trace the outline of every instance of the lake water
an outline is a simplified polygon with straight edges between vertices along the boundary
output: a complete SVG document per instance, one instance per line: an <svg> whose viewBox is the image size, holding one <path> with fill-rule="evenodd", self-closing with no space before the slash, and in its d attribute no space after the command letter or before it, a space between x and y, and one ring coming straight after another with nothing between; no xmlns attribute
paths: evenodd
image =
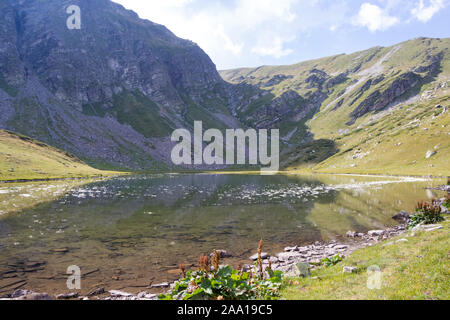
<svg viewBox="0 0 450 320"><path fill-rule="evenodd" d="M178 264L183 263L189 266L195 264L199 255L209 253L214 249L225 249L234 256L225 262L236 265L240 262L248 263L247 258L255 252L259 240L264 238L264 251L274 254L289 245L299 245L339 238L343 239L348 229L360 232L396 225L391 216L401 210L412 211L417 201L445 195L441 192L428 190L424 188L445 184L446 180L409 178L332 175L316 175L312 176L288 175L262 176L256 175L163 174L157 175L127 176L75 186L53 200L16 213L0 216L0 296L11 292L18 287L53 293L70 292L66 287L66 268L71 265L78 265L83 273L82 294L100 286L110 289L122 289L133 292L143 291L148 284L178 279ZM9 195L14 193L18 201L32 197L32 188L44 188L47 184L27 185L26 192L7 185L0 185L0 202L12 201Z"/></svg>

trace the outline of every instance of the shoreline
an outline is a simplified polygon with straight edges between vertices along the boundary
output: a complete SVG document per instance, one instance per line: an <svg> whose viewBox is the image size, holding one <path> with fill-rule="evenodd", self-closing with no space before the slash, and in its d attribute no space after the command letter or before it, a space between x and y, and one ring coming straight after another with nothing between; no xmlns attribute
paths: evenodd
<svg viewBox="0 0 450 320"><path fill-rule="evenodd" d="M102 175L87 176L71 177L41 178L31 179L27 179L5 180L0 180L0 185L2 184L23 183L42 182L61 181L82 180L92 179L111 178L131 174L129 173L122 173L124 174L116 173L110 173L112 174Z"/></svg>

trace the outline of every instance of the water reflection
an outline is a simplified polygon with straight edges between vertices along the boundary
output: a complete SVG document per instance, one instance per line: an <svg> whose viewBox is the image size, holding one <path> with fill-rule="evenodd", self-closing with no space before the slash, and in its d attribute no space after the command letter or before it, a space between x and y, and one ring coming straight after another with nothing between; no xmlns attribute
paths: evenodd
<svg viewBox="0 0 450 320"><path fill-rule="evenodd" d="M411 210L416 201L428 197L424 186L440 183L423 179L404 180L397 178L320 175L314 176L202 175L154 175L150 176L129 176L76 187L56 201L1 218L0 223L0 286L9 280L7 274L26 281L26 286L38 290L63 290L66 266L77 264L84 270L96 270L85 280L88 285L102 283L110 288L145 285L152 280L170 280L176 278L177 263L194 263L200 253L208 253L215 249L226 249L235 256L229 262L236 263L252 254L260 238L265 240L265 250L274 253L286 245L299 244L341 236L348 230L362 231L394 224L390 216L402 209ZM39 270L27 272L21 266L25 263L40 263Z"/></svg>

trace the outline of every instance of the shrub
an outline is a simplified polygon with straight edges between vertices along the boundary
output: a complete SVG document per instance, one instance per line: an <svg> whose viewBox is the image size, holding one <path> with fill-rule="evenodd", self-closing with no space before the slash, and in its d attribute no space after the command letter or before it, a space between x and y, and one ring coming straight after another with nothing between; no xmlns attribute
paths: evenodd
<svg viewBox="0 0 450 320"><path fill-rule="evenodd" d="M283 275L281 271L272 271L270 264L263 272L261 256L262 240L258 247L258 260L255 266L255 271L244 272L240 267L238 271L229 266L219 266L220 257L220 253L215 250L211 260L206 256L201 256L198 261L200 269L196 270L183 271L183 278L176 282L172 290L165 294L160 294L159 299L164 300L250 300L254 299L261 300L272 300L278 297Z"/></svg>
<svg viewBox="0 0 450 320"><path fill-rule="evenodd" d="M440 222L444 220L440 213L441 213L441 208L439 202L433 199L430 203L423 201L418 203L416 207L416 214L411 215L409 224L408 225L408 229L410 229L421 223L428 224L432 224Z"/></svg>

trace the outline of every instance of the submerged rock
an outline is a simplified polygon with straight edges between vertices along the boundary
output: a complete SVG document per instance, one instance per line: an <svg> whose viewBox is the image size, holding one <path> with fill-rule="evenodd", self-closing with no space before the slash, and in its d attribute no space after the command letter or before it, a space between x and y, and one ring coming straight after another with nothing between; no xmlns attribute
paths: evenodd
<svg viewBox="0 0 450 320"><path fill-rule="evenodd" d="M268 253L264 252L261 253L261 258L263 259L267 259L271 256ZM258 254L255 254L250 257L249 258L250 260L255 261L258 259Z"/></svg>
<svg viewBox="0 0 450 320"><path fill-rule="evenodd" d="M166 288L170 286L171 285L167 282L162 282L164 283L154 284L150 285L150 288Z"/></svg>

